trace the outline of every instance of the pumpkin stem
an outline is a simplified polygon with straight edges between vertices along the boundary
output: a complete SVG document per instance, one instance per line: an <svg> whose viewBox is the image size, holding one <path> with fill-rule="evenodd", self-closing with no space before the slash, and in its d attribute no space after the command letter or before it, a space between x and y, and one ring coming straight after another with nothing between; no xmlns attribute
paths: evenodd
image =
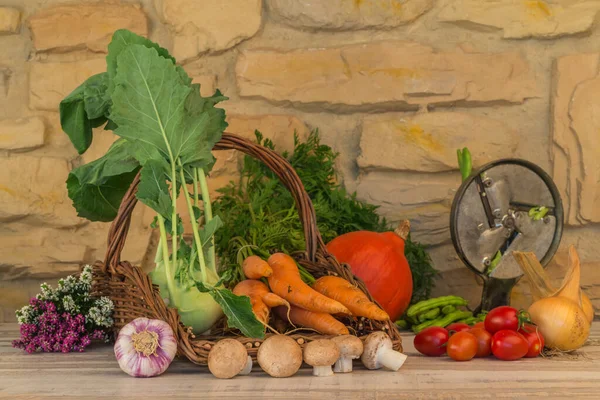
<svg viewBox="0 0 600 400"><path fill-rule="evenodd" d="M409 234L410 230L410 221L408 220L403 220L401 221L400 221L397 227L394 231L394 233L404 240L406 240Z"/></svg>

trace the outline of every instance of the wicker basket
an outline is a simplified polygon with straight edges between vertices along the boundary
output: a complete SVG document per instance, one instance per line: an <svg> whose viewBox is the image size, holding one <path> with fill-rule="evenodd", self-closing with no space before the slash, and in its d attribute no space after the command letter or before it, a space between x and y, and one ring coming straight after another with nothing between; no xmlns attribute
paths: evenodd
<svg viewBox="0 0 600 400"><path fill-rule="evenodd" d="M108 247L104 262L95 262L92 295L108 296L114 303L114 318L116 331L137 317L144 317L164 320L170 324L178 340L178 354L184 356L194 363L206 365L209 351L214 344L223 337L235 337L248 348L248 353L255 359L261 341L242 337L234 332L220 327L214 336L196 336L188 329L181 324L176 310L167 307L147 274L140 268L120 259L121 252L124 246L131 220L132 212L137 202L135 195L139 181L139 174L125 195L108 235ZM238 150L258 159L270 168L293 195L303 224L306 246L306 251L294 255L295 260L317 278L324 275L338 275L356 285L372 299L365 287L364 283L353 275L347 265L342 265L328 252L317 228L315 212L309 197L304 188L300 179L289 163L275 152L258 144L226 132L216 146L215 150ZM373 331L382 330L389 334L396 350L402 351L400 334L392 321L382 322L360 319L346 320L345 322L357 336L362 337ZM308 332L290 335L301 345L322 336L313 332Z"/></svg>

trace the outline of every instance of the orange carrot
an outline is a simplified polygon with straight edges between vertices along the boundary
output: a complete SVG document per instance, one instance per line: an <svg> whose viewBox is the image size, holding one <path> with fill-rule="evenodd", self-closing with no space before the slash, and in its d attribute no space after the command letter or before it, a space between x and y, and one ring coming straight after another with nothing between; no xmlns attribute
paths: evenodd
<svg viewBox="0 0 600 400"><path fill-rule="evenodd" d="M292 305L289 314L289 319L293 323L306 328L314 329L322 334L329 335L340 335L349 334L347 327L342 323L329 314L309 311ZM286 310L282 307L278 307L273 309L281 319L286 319Z"/></svg>
<svg viewBox="0 0 600 400"><path fill-rule="evenodd" d="M249 297L252 307L254 313L259 320L265 324L267 324L269 319L270 308L278 306L282 306L289 307L289 303L280 297L270 292L267 286L263 282L256 280L245 280L238 283L233 290L234 295Z"/></svg>
<svg viewBox="0 0 600 400"><path fill-rule="evenodd" d="M389 320L389 315L383 310L378 307L375 303L371 302L365 294L359 289L343 278L334 276L323 276L317 280L312 286L314 290L326 296L339 302L345 306L351 311L353 315L380 321L385 321Z"/></svg>
<svg viewBox="0 0 600 400"><path fill-rule="evenodd" d="M315 291L302 281L295 261L289 256L283 253L274 253L268 260L268 264L272 267L273 273L268 279L269 284L271 291L291 303L307 310L319 313L340 314L350 314L350 312L344 305L321 294Z"/></svg>
<svg viewBox="0 0 600 400"><path fill-rule="evenodd" d="M263 277L268 277L272 275L272 270L268 263L256 255L253 255L248 257L243 261L242 266L244 274L247 279L259 279Z"/></svg>
<svg viewBox="0 0 600 400"><path fill-rule="evenodd" d="M289 307L289 302L284 299L273 293L269 292L265 294L264 294L262 298L263 302L270 308L281 306Z"/></svg>
<svg viewBox="0 0 600 400"><path fill-rule="evenodd" d="M237 296L249 296L253 311L258 320L266 324L268 322L270 310L263 300L262 295L269 290L264 283L256 280L245 280L240 282L234 287L233 292Z"/></svg>

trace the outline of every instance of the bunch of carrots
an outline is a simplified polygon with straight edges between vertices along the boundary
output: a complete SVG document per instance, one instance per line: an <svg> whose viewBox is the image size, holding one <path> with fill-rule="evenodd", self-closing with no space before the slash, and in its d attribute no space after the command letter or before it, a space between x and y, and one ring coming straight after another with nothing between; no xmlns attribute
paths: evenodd
<svg viewBox="0 0 600 400"><path fill-rule="evenodd" d="M371 301L363 292L344 279L336 276L325 276L317 279L311 287L302 281L299 270L294 259L283 253L274 253L266 261L255 255L246 258L242 263L243 272L247 279L238 283L233 290L234 294L249 297L253 311L259 321L268 326L271 308L282 319L303 327L314 329L322 334L341 335L349 333L348 328L333 315L364 317L373 320L384 321L389 320L388 314ZM265 277L268 285L263 282Z"/></svg>

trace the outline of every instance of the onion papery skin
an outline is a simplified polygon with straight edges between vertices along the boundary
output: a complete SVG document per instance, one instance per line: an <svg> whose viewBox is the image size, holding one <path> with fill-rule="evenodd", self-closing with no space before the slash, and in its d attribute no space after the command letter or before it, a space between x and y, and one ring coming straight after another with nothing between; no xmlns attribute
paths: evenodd
<svg viewBox="0 0 600 400"><path fill-rule="evenodd" d="M537 325L545 340L546 347L562 351L570 351L575 350L583 346L589 335L590 331L590 324L586 316L581 307L570 299L560 296L555 297L550 297L539 300L532 304L528 310L533 323Z"/></svg>
<svg viewBox="0 0 600 400"><path fill-rule="evenodd" d="M137 318L122 328L119 333L114 348L116 358L122 370L133 377L152 377L162 374L169 366L175 357L177 350L177 342L174 336L172 328L166 322L159 320L152 320L145 318ZM155 333L158 337L158 345L154 354L149 355L145 355L134 348L134 343L133 336L145 331Z"/></svg>

